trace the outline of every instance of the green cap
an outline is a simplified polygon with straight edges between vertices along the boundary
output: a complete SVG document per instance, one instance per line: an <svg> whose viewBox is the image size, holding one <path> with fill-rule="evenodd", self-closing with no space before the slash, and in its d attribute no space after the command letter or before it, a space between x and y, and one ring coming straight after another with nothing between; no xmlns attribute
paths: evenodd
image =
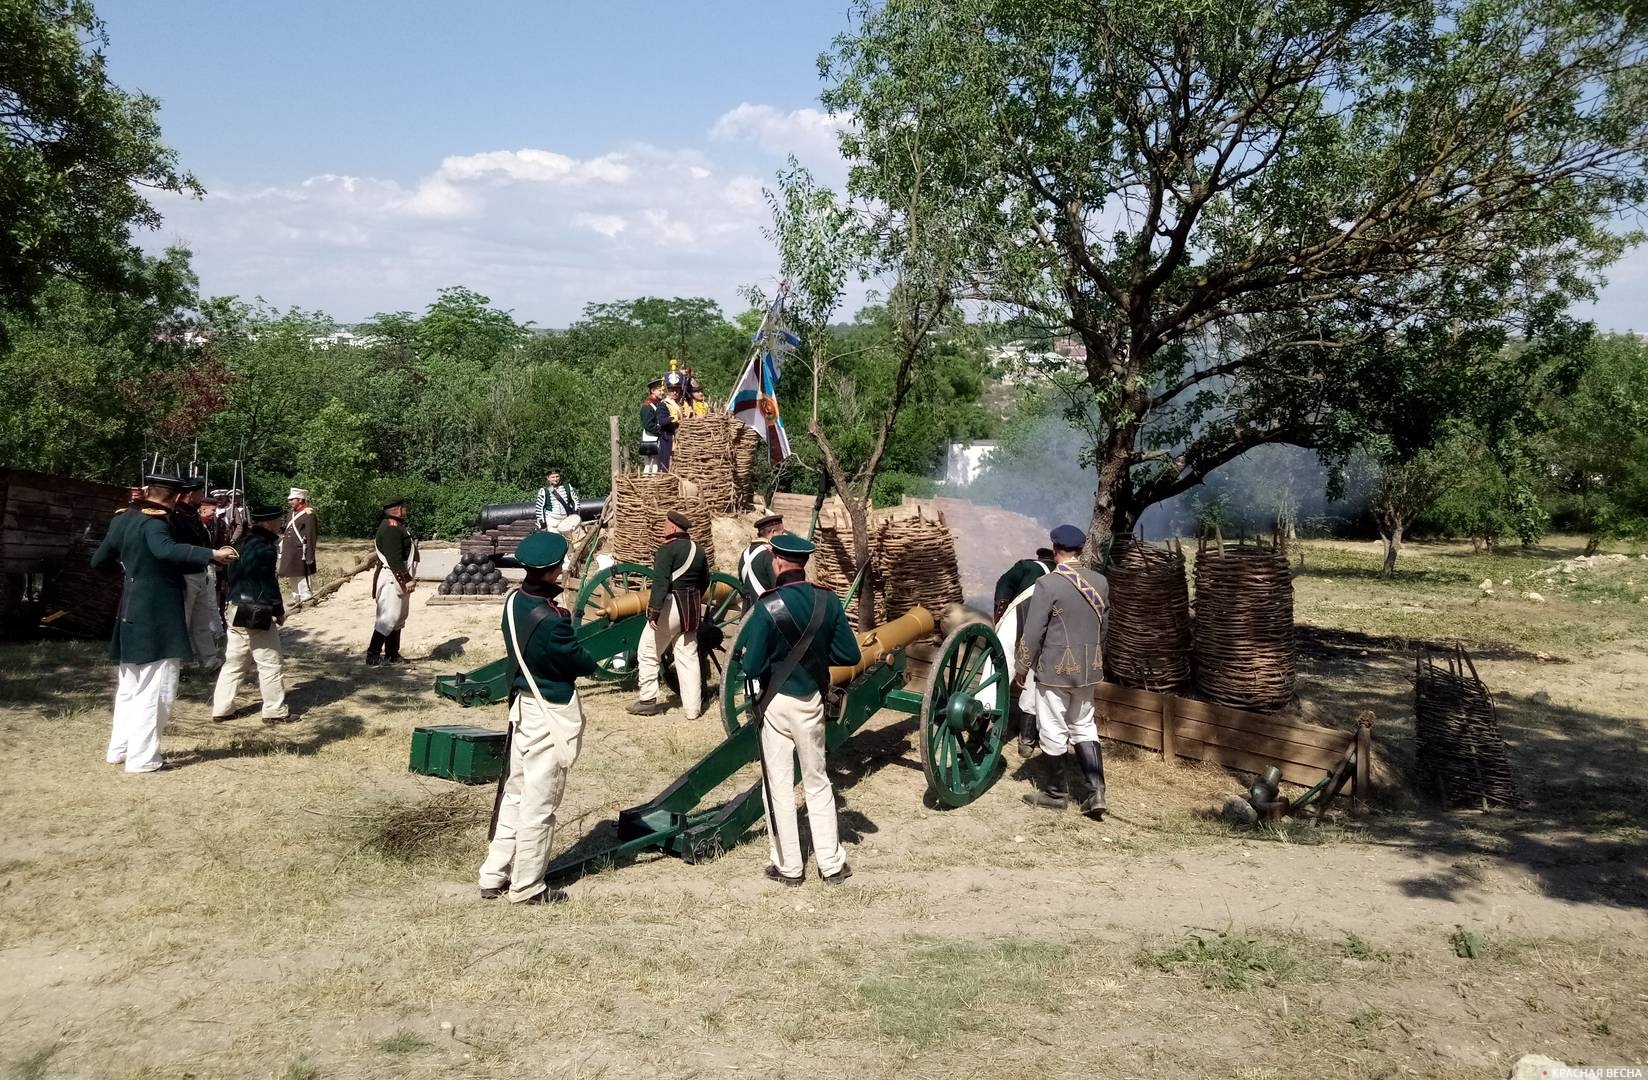
<svg viewBox="0 0 1648 1080"><path fill-rule="evenodd" d="M785 532L775 536L769 541L774 552L796 560L804 560L815 552L815 546L811 541L791 533Z"/></svg>
<svg viewBox="0 0 1648 1080"><path fill-rule="evenodd" d="M543 569L558 566L563 562L569 547L564 536L556 532L536 531L522 539L517 548L516 559L524 567L530 569Z"/></svg>

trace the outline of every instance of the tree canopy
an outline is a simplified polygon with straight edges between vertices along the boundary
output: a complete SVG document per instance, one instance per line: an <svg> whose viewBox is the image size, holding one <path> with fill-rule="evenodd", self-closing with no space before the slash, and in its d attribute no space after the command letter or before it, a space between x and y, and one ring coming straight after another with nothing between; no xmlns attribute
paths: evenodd
<svg viewBox="0 0 1648 1080"><path fill-rule="evenodd" d="M1094 542L1254 446L1283 441L1340 454L1372 435L1420 446L1435 442L1443 422L1476 405L1475 365L1496 360L1508 337L1563 339L1571 331L1560 314L1634 238L1612 230L1612 214L1642 201L1648 136L1641 10L1622 11L1587 0L1399 0L1347 5L1324 0L1218 3L1021 0L891 0L857 5L857 26L822 59L826 105L856 121L842 136L853 196L871 200L908 189L917 168L930 196L964 224L959 293L1075 334L1086 350L1078 369L1102 422L1095 438ZM918 161L905 151L916 130L927 153Z"/></svg>

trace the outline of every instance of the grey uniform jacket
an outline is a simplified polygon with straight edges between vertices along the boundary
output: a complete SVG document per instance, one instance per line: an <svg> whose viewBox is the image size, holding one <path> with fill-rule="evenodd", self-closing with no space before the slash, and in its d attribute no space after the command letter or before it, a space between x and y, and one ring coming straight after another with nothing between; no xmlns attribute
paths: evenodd
<svg viewBox="0 0 1648 1080"><path fill-rule="evenodd" d="M1058 571L1044 575L1036 581L1028 603L1017 653L1018 671L1034 671L1037 682L1044 686L1078 687L1095 685L1103 681L1102 647L1109 620L1109 585L1103 574L1068 563L1101 601L1097 613L1079 588Z"/></svg>

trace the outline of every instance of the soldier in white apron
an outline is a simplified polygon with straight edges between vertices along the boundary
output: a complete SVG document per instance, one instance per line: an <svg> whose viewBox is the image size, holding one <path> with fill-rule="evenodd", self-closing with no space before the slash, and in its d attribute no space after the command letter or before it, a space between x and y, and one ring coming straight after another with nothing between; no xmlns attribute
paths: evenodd
<svg viewBox="0 0 1648 1080"><path fill-rule="evenodd" d="M405 525L407 513L404 499L396 499L384 504L384 518L374 538L377 565L374 569L373 592L376 603L376 618L366 660L367 666L376 666L385 661L396 664L409 662L401 655L401 633L409 615L410 595L414 589L417 564L417 545Z"/></svg>
<svg viewBox="0 0 1648 1080"><path fill-rule="evenodd" d="M773 562L771 539L783 531L784 518L776 513L763 516L754 523L758 539L747 547L740 559L739 576L747 591L754 597L774 587L776 578Z"/></svg>
<svg viewBox="0 0 1648 1080"><path fill-rule="evenodd" d="M307 490L295 487L289 490L287 502L292 514L281 535L277 576L291 581L295 603L301 604L313 600L311 578L317 573L316 557L318 538L318 521L307 500Z"/></svg>

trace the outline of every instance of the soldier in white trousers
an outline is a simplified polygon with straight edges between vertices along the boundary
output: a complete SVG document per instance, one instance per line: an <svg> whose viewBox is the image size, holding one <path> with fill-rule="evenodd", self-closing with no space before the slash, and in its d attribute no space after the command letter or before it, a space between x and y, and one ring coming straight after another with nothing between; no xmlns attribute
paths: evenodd
<svg viewBox="0 0 1648 1080"><path fill-rule="evenodd" d="M124 765L127 773L151 773L166 767L158 746L176 700L181 660L192 653L184 615L185 575L202 569L214 559L226 562L238 557L233 547L213 549L177 542L169 516L184 482L173 476L148 476L144 500L117 515L91 561L93 569L123 569L124 577L121 601L110 646L110 655L119 667L107 762Z"/></svg>
<svg viewBox="0 0 1648 1080"><path fill-rule="evenodd" d="M262 702L262 719L267 723L283 723L292 719L286 702L280 632L286 614L276 571L278 559L276 525L283 513L278 507L256 508L250 513L252 527L236 546L240 557L228 572L230 623L225 660L219 672L213 697L212 721L223 722L233 713L235 699L244 680L255 668Z"/></svg>
<svg viewBox="0 0 1648 1080"><path fill-rule="evenodd" d="M658 700L661 656L671 654L687 720L696 719L702 712L702 676L697 638L710 579L708 561L703 551L690 536L690 520L679 511L669 511L663 526L663 540L655 557L647 615L648 625L642 632L638 648L638 700L625 709L632 715L650 716L664 711L664 704Z"/></svg>
<svg viewBox="0 0 1648 1080"><path fill-rule="evenodd" d="M478 874L481 899L496 899L506 895L513 903L540 904L565 900L566 893L546 887L545 874L556 825L556 813L582 743L583 717L574 679L594 673L595 661L578 641L568 613L553 601L560 591L559 577L567 551L566 539L558 533L536 532L522 540L515 556L528 573L521 587L506 596L502 627L511 670L509 760L499 788L488 852Z"/></svg>
<svg viewBox="0 0 1648 1080"><path fill-rule="evenodd" d="M212 566L185 574L184 615L195 666L209 671L220 662L220 642L223 635L216 599ZM212 548L210 531L199 516L205 483L202 478L190 478L180 492L170 519L174 537L179 543Z"/></svg>
<svg viewBox="0 0 1648 1080"><path fill-rule="evenodd" d="M366 659L367 666L376 666L385 661L397 664L407 662L401 652L401 633L410 611L410 595L415 588L415 578L418 559L417 544L406 527L407 508L403 499L394 499L384 505L384 519L375 535L375 555L379 563L374 569L373 590L376 606L374 629Z"/></svg>

